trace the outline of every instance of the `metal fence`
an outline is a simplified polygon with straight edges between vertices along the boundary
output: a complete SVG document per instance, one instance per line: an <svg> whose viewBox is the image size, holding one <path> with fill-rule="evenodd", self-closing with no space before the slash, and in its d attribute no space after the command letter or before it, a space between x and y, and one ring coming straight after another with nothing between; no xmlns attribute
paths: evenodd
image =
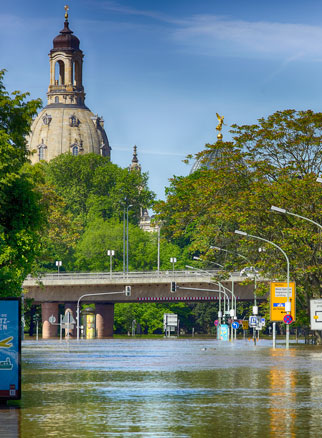
<svg viewBox="0 0 322 438"><path fill-rule="evenodd" d="M39 274L37 277L28 275L26 279L27 281L48 280L52 281L73 280L103 280L142 279L169 279L169 281L184 277L191 278L191 277L198 278L209 278L223 271L217 270L210 270L206 272L203 272L191 270L169 270L167 271L146 271L123 273L125 272L71 272L45 273ZM240 272L232 273L230 274L234 277L240 277Z"/></svg>

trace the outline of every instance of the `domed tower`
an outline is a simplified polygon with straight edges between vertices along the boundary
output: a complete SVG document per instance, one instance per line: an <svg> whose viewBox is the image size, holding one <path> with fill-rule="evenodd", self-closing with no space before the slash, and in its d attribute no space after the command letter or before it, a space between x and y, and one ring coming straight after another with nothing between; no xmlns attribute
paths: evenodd
<svg viewBox="0 0 322 438"><path fill-rule="evenodd" d="M104 127L104 120L91 112L85 105L85 94L82 81L83 53L79 48L80 42L70 29L68 19L68 7L66 6L64 27L53 41L53 47L49 54L50 66L50 81L47 95L48 99L47 106L41 111L33 122L28 140L28 147L31 153L31 162L35 163L41 160L49 161L60 154L69 152L75 155L87 153L95 153L110 157L111 150Z"/></svg>

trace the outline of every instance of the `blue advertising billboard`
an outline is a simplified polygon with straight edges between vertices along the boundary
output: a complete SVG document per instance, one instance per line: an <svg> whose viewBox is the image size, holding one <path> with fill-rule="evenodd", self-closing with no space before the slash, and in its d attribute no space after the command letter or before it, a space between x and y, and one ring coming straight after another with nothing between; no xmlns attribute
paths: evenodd
<svg viewBox="0 0 322 438"><path fill-rule="evenodd" d="M227 341L229 341L229 326L225 324L222 324L220 327L220 340Z"/></svg>
<svg viewBox="0 0 322 438"><path fill-rule="evenodd" d="M12 298L0 299L0 399L4 400L8 400L12 399L16 400L21 398L21 364L20 360L21 350L21 304L19 298Z"/></svg>

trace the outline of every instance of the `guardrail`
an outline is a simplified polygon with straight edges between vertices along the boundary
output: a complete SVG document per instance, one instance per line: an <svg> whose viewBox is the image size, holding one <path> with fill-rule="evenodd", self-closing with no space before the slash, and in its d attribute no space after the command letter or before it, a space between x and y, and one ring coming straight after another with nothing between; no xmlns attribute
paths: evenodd
<svg viewBox="0 0 322 438"><path fill-rule="evenodd" d="M193 277L196 278L209 278L209 276L213 276L223 271L217 270L210 270L206 272L203 272L191 270L177 270L175 271L169 270L167 271L144 271L124 273L125 272L71 272L49 273L44 273L37 276L37 277L29 275L26 277L26 281L48 280L51 281L78 280L120 280L125 279L129 280L134 279L169 279L170 282L178 278L186 277L189 278ZM240 272L230 273L234 277L240 277Z"/></svg>

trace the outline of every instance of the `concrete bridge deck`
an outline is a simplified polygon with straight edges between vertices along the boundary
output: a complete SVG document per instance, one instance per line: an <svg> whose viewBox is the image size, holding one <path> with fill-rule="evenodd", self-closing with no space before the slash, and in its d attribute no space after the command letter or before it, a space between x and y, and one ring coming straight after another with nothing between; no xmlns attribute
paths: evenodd
<svg viewBox="0 0 322 438"><path fill-rule="evenodd" d="M57 326L50 324L50 317L54 316L58 321L59 304L65 304L65 313L69 312L76 318L76 306L79 299L86 294L91 294L82 299L82 303L95 303L96 323L96 331L98 338L113 336L114 303L121 302L158 302L181 301L189 302L198 301L212 301L225 298L214 279L220 271L210 271L204 272L190 271L130 272L126 274L117 272L113 273L54 273L45 274L38 278L27 277L23 285L26 298L32 298L35 306L41 304L42 322L42 338L49 338L57 336ZM234 294L238 300L251 300L254 296L254 283L245 284L245 277L241 277L238 273L232 273L229 278L220 282L228 289L234 289ZM174 280L178 288L175 293L171 293L170 286ZM126 296L124 292L126 286L131 286L131 296ZM231 292L226 292L231 302Z"/></svg>
<svg viewBox="0 0 322 438"><path fill-rule="evenodd" d="M216 270L204 272L188 270L190 271L169 271L131 272L127 274L122 272L104 273L49 273L37 278L27 277L23 285L24 289L27 290L26 298L33 298L35 303L50 302L75 302L83 294L123 291L126 285L131 285L132 293L129 298L124 295L96 296L86 298L85 301L96 302L122 302L155 301L182 300L186 301L190 298L193 300L197 298L204 299L218 298L219 293L214 278L220 271ZM220 281L224 286L230 289L234 286L234 293L241 300L248 300L253 298L254 284L245 284L245 278L238 273L232 273L228 279ZM176 293L170 293L170 285L172 281L176 282L178 289ZM206 292L184 288L211 289L215 292Z"/></svg>

